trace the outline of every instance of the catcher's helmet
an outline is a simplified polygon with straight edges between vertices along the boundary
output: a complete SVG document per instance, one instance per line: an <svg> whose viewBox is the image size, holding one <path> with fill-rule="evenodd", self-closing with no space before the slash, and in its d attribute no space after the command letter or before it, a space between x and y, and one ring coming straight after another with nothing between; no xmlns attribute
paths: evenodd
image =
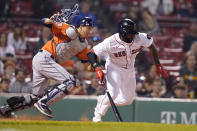
<svg viewBox="0 0 197 131"><path fill-rule="evenodd" d="M128 36L139 34L138 33L136 30L136 26L135 22L130 19L122 19L118 24L118 32L121 37L122 37L123 41L127 42L128 43L132 42L133 38Z"/></svg>
<svg viewBox="0 0 197 131"><path fill-rule="evenodd" d="M92 26L93 28L93 21L91 17L85 17L83 18L79 21L77 26L79 27L80 26Z"/></svg>

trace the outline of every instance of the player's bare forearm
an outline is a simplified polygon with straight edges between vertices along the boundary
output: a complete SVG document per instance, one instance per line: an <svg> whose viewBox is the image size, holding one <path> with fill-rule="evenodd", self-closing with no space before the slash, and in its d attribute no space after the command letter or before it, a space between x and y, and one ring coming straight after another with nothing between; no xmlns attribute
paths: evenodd
<svg viewBox="0 0 197 131"><path fill-rule="evenodd" d="M149 48L151 52L155 62L156 67L156 71L159 76L163 76L164 78L168 78L168 73L164 70L162 65L160 63L157 50L154 44L152 44Z"/></svg>
<svg viewBox="0 0 197 131"><path fill-rule="evenodd" d="M157 50L154 44L152 44L149 48L151 52L155 62L155 64L160 64L160 63Z"/></svg>

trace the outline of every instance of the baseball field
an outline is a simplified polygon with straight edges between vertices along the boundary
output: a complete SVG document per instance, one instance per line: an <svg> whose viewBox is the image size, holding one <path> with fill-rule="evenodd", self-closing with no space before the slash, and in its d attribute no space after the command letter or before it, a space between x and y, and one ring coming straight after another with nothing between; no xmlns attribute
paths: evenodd
<svg viewBox="0 0 197 131"><path fill-rule="evenodd" d="M176 124L172 125L168 124L145 123L129 123L123 122L125 123L109 122L102 122L98 123L88 122L82 122L58 121L23 121L4 120L0 120L0 131L197 131L197 126L191 125L184 125Z"/></svg>

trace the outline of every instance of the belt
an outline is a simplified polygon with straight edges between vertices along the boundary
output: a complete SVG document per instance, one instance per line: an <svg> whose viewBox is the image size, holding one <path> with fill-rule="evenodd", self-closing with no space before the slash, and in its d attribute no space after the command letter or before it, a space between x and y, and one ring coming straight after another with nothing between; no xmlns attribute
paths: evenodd
<svg viewBox="0 0 197 131"><path fill-rule="evenodd" d="M49 56L53 59L54 59L54 56L53 55ZM43 52L43 50L41 49L39 49L39 52Z"/></svg>

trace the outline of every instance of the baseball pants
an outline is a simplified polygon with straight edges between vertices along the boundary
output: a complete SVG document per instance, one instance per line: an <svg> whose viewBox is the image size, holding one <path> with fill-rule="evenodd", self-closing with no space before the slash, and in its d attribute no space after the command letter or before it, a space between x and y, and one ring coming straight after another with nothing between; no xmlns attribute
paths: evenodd
<svg viewBox="0 0 197 131"><path fill-rule="evenodd" d="M36 95L42 95L46 92L44 90L47 86L47 82L49 78L52 79L56 80L62 83L66 80L74 77L66 71L62 66L57 63L56 62L52 57L51 53L45 50L40 50L34 57L32 62L33 72L33 86L32 93Z"/></svg>
<svg viewBox="0 0 197 131"><path fill-rule="evenodd" d="M112 64L108 64L110 65L106 65L106 67L107 73L106 71L107 88L114 102L117 106L121 106L128 105L132 103L135 96L136 81L134 68L132 69L126 69L116 66L118 65ZM98 97L97 104L95 110L95 114L99 114L102 116L104 116L110 106L110 102L108 98L107 94L106 94Z"/></svg>

